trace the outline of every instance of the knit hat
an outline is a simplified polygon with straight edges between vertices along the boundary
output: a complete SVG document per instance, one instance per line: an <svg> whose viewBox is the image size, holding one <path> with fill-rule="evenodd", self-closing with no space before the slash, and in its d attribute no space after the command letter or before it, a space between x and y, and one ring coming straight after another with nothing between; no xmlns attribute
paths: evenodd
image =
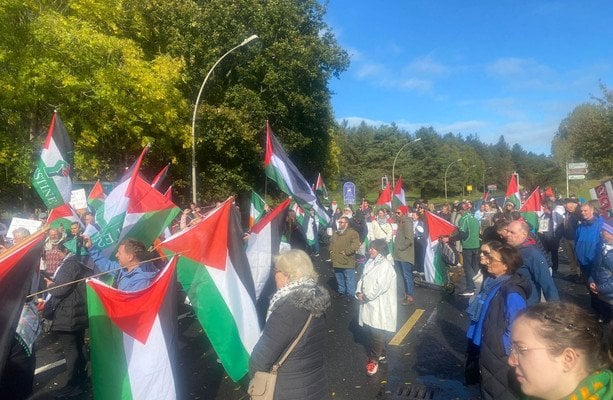
<svg viewBox="0 0 613 400"><path fill-rule="evenodd" d="M402 215L408 215L408 206L402 205L396 207L396 211L402 213Z"/></svg>

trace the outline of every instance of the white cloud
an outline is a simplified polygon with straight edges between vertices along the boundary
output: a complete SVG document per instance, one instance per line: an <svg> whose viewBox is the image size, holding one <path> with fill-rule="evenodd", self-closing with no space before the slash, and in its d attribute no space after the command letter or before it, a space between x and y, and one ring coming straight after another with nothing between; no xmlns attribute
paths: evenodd
<svg viewBox="0 0 613 400"><path fill-rule="evenodd" d="M408 64L406 69L411 73L421 74L428 75L434 75L438 76L450 74L450 68L439 62L433 59L431 55L420 57L414 59Z"/></svg>

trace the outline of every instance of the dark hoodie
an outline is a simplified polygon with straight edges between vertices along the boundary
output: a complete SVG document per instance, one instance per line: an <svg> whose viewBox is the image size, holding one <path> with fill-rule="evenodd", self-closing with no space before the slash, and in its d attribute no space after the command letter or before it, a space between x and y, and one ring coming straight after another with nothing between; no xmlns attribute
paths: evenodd
<svg viewBox="0 0 613 400"><path fill-rule="evenodd" d="M270 316L267 321L263 332L250 357L250 376L254 375L256 371L269 372L273 366L300 333L308 318L309 314L313 314L313 318L304 335L279 369L274 398L276 400L317 400L329 398L328 386L324 366L324 342L326 335L326 327L323 314L330 305L330 296L328 291L321 286L300 286L285 297L276 302Z"/></svg>

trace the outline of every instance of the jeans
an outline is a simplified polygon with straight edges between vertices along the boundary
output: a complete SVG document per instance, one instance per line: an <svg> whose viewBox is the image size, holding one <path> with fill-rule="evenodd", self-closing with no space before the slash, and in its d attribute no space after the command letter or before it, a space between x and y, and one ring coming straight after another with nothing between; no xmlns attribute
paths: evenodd
<svg viewBox="0 0 613 400"><path fill-rule="evenodd" d="M398 269L402 271L405 287L405 293L410 296L413 296L414 288L414 283L412 271L414 265L409 262L405 261L395 260L395 263Z"/></svg>
<svg viewBox="0 0 613 400"><path fill-rule="evenodd" d="M337 289L339 294L343 295L347 295L353 297L356 291L355 268L338 268L334 267L334 272L337 283Z"/></svg>
<svg viewBox="0 0 613 400"><path fill-rule="evenodd" d="M462 253L463 255L463 268L466 278L466 290L475 290L475 284L472 278L478 273L479 267L479 249L463 249Z"/></svg>

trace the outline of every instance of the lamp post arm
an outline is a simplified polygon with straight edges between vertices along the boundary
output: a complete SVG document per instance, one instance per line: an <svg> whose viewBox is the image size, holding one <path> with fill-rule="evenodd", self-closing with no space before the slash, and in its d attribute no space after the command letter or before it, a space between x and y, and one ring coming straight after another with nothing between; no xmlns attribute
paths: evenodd
<svg viewBox="0 0 613 400"><path fill-rule="evenodd" d="M199 103L206 83L216 66L228 55L235 50L258 38L258 35L251 35L236 46L232 48L222 55L213 65L208 72L203 81L198 93L194 107L191 129L192 139L192 201L196 203L196 141L195 131L196 117Z"/></svg>
<svg viewBox="0 0 613 400"><path fill-rule="evenodd" d="M393 162L392 175L392 185L395 186L395 164L401 152L408 146L413 143L417 142L421 140L421 138L417 138L416 140L410 141L401 147L399 151L397 153L395 157Z"/></svg>

